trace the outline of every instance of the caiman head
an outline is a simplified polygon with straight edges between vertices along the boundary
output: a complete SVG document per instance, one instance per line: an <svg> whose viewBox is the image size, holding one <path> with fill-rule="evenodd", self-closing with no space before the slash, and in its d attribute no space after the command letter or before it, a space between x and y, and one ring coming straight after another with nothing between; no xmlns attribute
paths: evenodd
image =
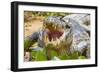
<svg viewBox="0 0 100 73"><path fill-rule="evenodd" d="M47 44L53 44L60 53L64 53L65 52L66 54L66 49L69 49L72 41L72 36L70 27L68 26L67 25L60 17L49 17L44 21L43 28L47 33L47 35L45 35L44 40L47 46Z"/></svg>

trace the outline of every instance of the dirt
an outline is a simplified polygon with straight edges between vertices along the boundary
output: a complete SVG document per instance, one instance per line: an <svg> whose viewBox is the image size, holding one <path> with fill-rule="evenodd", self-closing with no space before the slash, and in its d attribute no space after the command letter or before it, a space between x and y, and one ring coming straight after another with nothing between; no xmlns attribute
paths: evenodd
<svg viewBox="0 0 100 73"><path fill-rule="evenodd" d="M24 28L24 33L25 37L29 36L33 33L40 30L42 28L43 24L43 20L32 20L34 21L26 22L25 21Z"/></svg>

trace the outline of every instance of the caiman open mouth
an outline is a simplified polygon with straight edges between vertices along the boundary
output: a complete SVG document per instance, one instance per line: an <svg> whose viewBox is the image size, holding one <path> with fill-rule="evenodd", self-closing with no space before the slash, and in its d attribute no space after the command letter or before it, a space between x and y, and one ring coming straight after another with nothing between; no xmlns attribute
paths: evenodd
<svg viewBox="0 0 100 73"><path fill-rule="evenodd" d="M50 42L52 43L53 41L54 44L59 41L60 41L60 37L62 37L65 30L65 24L66 26L65 21L64 23L61 19L60 21L60 18L56 17L50 17L45 20L43 25L47 33L49 41Z"/></svg>
<svg viewBox="0 0 100 73"><path fill-rule="evenodd" d="M48 31L48 34L47 32L49 39L49 41L54 40L52 41L56 41L56 39L58 39L63 35L64 31L52 30L54 31L50 30L52 31Z"/></svg>

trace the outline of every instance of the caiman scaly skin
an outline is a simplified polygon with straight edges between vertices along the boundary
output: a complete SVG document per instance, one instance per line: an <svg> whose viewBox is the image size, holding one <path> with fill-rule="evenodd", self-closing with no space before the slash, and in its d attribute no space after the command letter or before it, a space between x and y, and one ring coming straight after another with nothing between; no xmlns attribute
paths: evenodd
<svg viewBox="0 0 100 73"><path fill-rule="evenodd" d="M90 48L89 36L87 32L88 30L85 28L80 26L79 22L76 21L71 18L69 18L70 16L70 14L67 18L67 16L63 18L59 17L53 17L55 16L49 17L48 18L44 20L43 24L43 28L39 31L35 32L30 36L26 38L25 37L25 42L27 42L28 43L29 41L29 44L24 46L25 49L29 49L32 45L33 44L35 43L33 42L38 42L38 46L42 48L41 49L48 45L48 44L52 44L56 47L53 49L51 49L51 50L55 50L59 55L63 55L71 53L75 51L79 51L79 52L83 53L85 49ZM49 50L48 53L50 55L50 48ZM67 20L70 20L68 23ZM73 15L72 13L71 16ZM77 16L78 17L78 13ZM79 17L81 18L83 17ZM80 16L82 15L79 15ZM49 58L50 60L50 57Z"/></svg>

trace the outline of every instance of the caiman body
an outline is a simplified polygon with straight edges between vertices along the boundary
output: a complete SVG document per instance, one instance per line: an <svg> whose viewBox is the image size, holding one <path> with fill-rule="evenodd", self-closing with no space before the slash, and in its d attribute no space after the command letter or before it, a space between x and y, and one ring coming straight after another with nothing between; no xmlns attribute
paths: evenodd
<svg viewBox="0 0 100 73"><path fill-rule="evenodd" d="M52 44L56 47L50 50L55 50L59 55L63 55L67 54L72 53L75 51L79 51L80 53L84 53L85 50L90 50L90 44L89 33L87 32L91 32L90 31L87 26L86 26L83 24L87 19L89 15L83 14L72 14L70 15L63 17L65 18L55 17L48 17L45 21L44 19L43 28L39 31L35 32L30 36L25 39L25 43L28 43L29 41L29 44L24 46L25 49L30 49L30 47L35 43L33 42L38 42L38 47L40 47L42 49L49 44ZM91 57L89 56L89 52L86 51L87 55L86 53L87 58ZM48 54L50 51L49 49Z"/></svg>

